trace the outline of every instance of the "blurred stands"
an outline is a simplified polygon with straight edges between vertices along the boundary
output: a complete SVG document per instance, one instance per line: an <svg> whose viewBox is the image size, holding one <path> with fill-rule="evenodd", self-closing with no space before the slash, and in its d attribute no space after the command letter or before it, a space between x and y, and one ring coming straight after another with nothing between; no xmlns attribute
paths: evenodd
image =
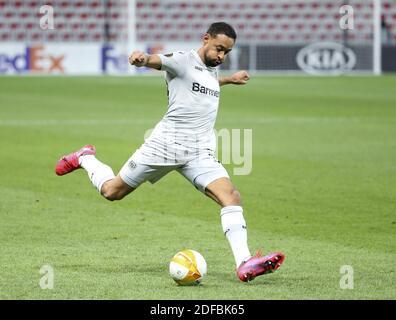
<svg viewBox="0 0 396 320"><path fill-rule="evenodd" d="M75 0L71 1L61 0L44 1L32 0L0 0L0 41L26 42L104 42L106 39L114 42L127 40L127 0ZM40 27L40 20L43 15L39 11L40 7L45 4L53 6L54 14L55 29L43 31Z"/></svg>
<svg viewBox="0 0 396 320"><path fill-rule="evenodd" d="M342 41L343 32L339 25L340 14L339 9L346 1L317 0L297 1L278 1L274 0L264 1L174 1L170 0L164 1L153 0L155 1L137 1L137 39L141 41L183 41L198 40L210 23L216 21L225 21L230 23L235 27L240 41L265 43L284 44L304 43L318 41ZM348 3L353 6L355 18L354 29L346 34L350 43L367 43L372 41L372 1L363 1L353 0ZM383 14L388 25L392 40L396 43L396 1L383 1Z"/></svg>
<svg viewBox="0 0 396 320"><path fill-rule="evenodd" d="M225 21L231 23L237 31L240 42L255 43L297 44L318 41L340 41L344 35L339 25L340 14L339 9L344 2L327 0L288 1L280 0L253 1L203 0L179 1L175 0L136 0L136 41L152 42L165 41L198 41L210 23L217 21ZM128 0L54 0L50 1L28 0L0 0L0 41L25 42L103 42L107 40L114 42L126 41L127 37L128 18L127 14ZM370 43L372 38L372 0L350 0L349 4L353 6L355 14L354 30L347 32L348 40L352 43ZM396 1L386 0L382 4L384 17L388 27L391 41L396 44ZM41 30L39 24L40 18L39 7L44 4L53 5L55 20L55 30Z"/></svg>

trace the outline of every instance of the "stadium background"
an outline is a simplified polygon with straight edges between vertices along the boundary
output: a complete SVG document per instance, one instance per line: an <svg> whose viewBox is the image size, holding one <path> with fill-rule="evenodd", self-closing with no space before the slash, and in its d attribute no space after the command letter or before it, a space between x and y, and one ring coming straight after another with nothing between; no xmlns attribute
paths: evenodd
<svg viewBox="0 0 396 320"><path fill-rule="evenodd" d="M0 171L0 299L366 299L395 299L395 272L396 126L396 76L396 1L382 0L381 13L374 15L375 1L120 1L78 0L74 1L0 0L0 75ZM218 207L200 194L175 172L153 185L147 184L121 202L109 203L97 195L82 171L60 178L53 173L55 163L61 155L90 142L97 147L99 159L111 165L115 172L143 141L144 133L163 116L167 102L163 74L127 66L127 57L131 49L140 49L151 53L198 48L200 37L210 23L219 20L230 22L238 31L238 42L223 70L246 69L253 75L247 86L223 86L216 129L253 129L253 171L245 176L231 174L239 164L225 164L242 195L252 251L263 247L264 252L283 250L286 254L285 265L276 273L243 285L236 279L232 255L221 231ZM192 248L202 253L208 264L208 275L201 287L180 288L168 277L168 261L178 250ZM345 30L340 27L341 5L351 5L354 9L354 29ZM43 265L54 269L54 289L42 289ZM54 15L54 29L46 29L45 11L39 12L42 5L50 5ZM353 278L345 278L349 265L353 271Z"/></svg>
<svg viewBox="0 0 396 320"><path fill-rule="evenodd" d="M374 5L378 0L323 1L208 1L137 1L116 0L68 1L60 0L41 2L36 0L14 1L1 0L0 5L0 36L1 46L0 74L29 73L63 73L68 74L131 73L136 71L127 66L127 56L132 48L152 52L159 52L188 49L199 46L200 38L211 22L224 20L233 24L239 36L236 48L224 69L243 69L263 71L301 71L302 67L296 62L298 52L310 43L338 43L352 49L352 55L356 56L356 62L345 70L373 72L375 59L373 50L375 41L382 42L382 68L386 71L396 71L396 65L394 61L396 40L396 1L381 1L381 13L375 14ZM340 22L346 13L339 10L344 4L353 7L353 23L349 29L340 28ZM52 27L46 28L46 8L39 9L44 5L49 5L53 19ZM62 57L58 65L53 67L49 57ZM376 23L379 27L377 37L373 27ZM330 66L321 66L324 70Z"/></svg>

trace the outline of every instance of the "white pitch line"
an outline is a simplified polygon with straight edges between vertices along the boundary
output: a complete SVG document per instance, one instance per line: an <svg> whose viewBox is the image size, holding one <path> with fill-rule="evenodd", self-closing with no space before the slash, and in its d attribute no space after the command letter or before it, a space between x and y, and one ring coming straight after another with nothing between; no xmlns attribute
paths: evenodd
<svg viewBox="0 0 396 320"><path fill-rule="evenodd" d="M366 118L368 119L353 117L261 117L257 118L247 118L231 120L232 119L225 119L223 120L219 119L219 122L245 123L260 124L283 123L299 124L316 123L324 123L347 122L360 122L368 120L372 121L372 118Z"/></svg>
<svg viewBox="0 0 396 320"><path fill-rule="evenodd" d="M128 120L124 119L115 120L84 120L80 119L70 120L60 120L56 119L40 120L35 120L23 119L19 120L13 119L8 120L0 120L0 126L57 126L62 125L71 126L82 125L86 126L107 125L120 125L143 124L150 124L155 123L155 120L143 119Z"/></svg>
<svg viewBox="0 0 396 320"><path fill-rule="evenodd" d="M161 120L160 118L156 119L120 119L106 120L90 119L92 120L74 119L63 120L55 119L16 119L0 120L0 126L75 126L79 125L86 126L109 125L118 125L155 124ZM271 124L282 123L295 124L324 123L356 122L372 121L376 119L370 118L344 117L272 117L250 118L240 118L222 118L218 119L218 123L227 124Z"/></svg>

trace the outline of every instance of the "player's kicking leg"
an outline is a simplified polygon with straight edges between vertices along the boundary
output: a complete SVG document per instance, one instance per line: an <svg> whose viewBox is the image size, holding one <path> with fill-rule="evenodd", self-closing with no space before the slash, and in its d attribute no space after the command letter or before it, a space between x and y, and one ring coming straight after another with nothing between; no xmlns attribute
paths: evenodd
<svg viewBox="0 0 396 320"><path fill-rule="evenodd" d="M111 168L107 165L101 162L95 157L96 153L95 147L91 145L87 145L79 150L62 157L58 162L55 169L56 174L61 176L72 172L75 170L82 168L86 170L89 178L100 194L110 201L116 200L120 200L135 189L124 182L119 175L115 176Z"/></svg>
<svg viewBox="0 0 396 320"><path fill-rule="evenodd" d="M241 199L240 195L231 182L229 178L224 177L215 180L205 187L205 193L219 204L221 205L221 221L224 232L229 242L234 255L237 268L237 274L240 280L245 282L253 280L256 277L264 274L271 273L279 269L285 258L284 253L278 252L263 256L258 252L255 256L251 256L247 242L247 234L246 223L243 214L243 209L241 205Z"/></svg>

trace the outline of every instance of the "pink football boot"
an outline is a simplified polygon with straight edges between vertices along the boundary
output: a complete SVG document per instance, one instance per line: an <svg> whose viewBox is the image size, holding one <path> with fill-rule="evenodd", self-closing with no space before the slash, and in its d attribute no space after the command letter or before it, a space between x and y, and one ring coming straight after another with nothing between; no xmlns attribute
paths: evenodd
<svg viewBox="0 0 396 320"><path fill-rule="evenodd" d="M285 258L284 254L280 252L272 253L266 256L262 256L260 252L254 256L250 258L239 266L237 270L237 275L240 280L244 282L247 282L252 280L256 277L264 274L271 273L279 269Z"/></svg>
<svg viewBox="0 0 396 320"><path fill-rule="evenodd" d="M79 157L85 155L94 155L96 154L96 150L94 146L90 145L86 145L79 150L62 157L57 163L55 170L55 173L60 176L67 174L77 169L81 168L80 164L79 163Z"/></svg>

